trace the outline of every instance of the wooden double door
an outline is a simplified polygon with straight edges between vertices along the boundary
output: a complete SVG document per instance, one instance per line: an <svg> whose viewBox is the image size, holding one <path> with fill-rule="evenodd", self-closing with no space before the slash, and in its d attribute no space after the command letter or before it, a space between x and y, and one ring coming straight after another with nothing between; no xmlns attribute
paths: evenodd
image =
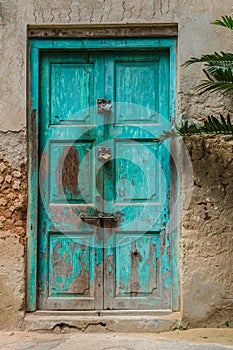
<svg viewBox="0 0 233 350"><path fill-rule="evenodd" d="M86 310L103 309L171 309L171 287L172 283L171 244L168 228L169 220L170 160L169 147L157 144L153 140L169 123L169 52L164 50L83 51L79 50L54 51L43 51L40 57L39 83L40 109L39 150L40 154L39 189L38 309Z"/></svg>

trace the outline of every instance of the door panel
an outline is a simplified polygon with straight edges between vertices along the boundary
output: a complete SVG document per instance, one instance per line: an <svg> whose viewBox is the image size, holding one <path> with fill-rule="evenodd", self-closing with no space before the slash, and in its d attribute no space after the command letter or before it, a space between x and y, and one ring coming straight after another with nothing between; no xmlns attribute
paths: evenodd
<svg viewBox="0 0 233 350"><path fill-rule="evenodd" d="M49 297L81 297L79 296L88 297L94 297L94 288L93 281L95 266L94 252L92 246L94 246L92 240L96 239L93 234L89 235L62 235L59 233L52 233L49 237Z"/></svg>
<svg viewBox="0 0 233 350"><path fill-rule="evenodd" d="M151 52L107 54L105 66L106 73L105 78L109 98L117 103L111 115L111 121L107 129L108 145L112 150L114 162L112 166L105 164L105 182L109 185L104 187L105 197L109 200L105 204L105 211L119 214L118 226L106 228L105 237L105 244L107 251L105 258L105 285L104 304L105 308L128 309L166 309L171 307L171 285L170 241L167 227L169 220L168 202L170 185L170 161L169 150L163 145L158 145L153 142L154 137L161 132L161 127L165 128L169 122L168 106L169 98L169 57L166 51L162 52ZM110 87L116 85L116 90Z"/></svg>
<svg viewBox="0 0 233 350"><path fill-rule="evenodd" d="M156 82L158 74L158 62L145 62L141 59L140 61L116 62L115 66L116 74L115 78L116 94L116 102L123 102L117 105L116 112L116 122L120 123L123 122L129 122L133 123L141 122L145 123L156 117L154 113L157 109L158 105L156 86ZM130 104L136 104L145 107L144 112L137 115L136 116ZM139 55L138 59L140 59Z"/></svg>
<svg viewBox="0 0 233 350"><path fill-rule="evenodd" d="M157 294L158 290L158 285L157 281L158 273L158 263L160 255L156 249L159 245L157 241L159 239L158 235L149 233L145 235L129 234L122 233L116 235L117 246L116 247L116 297L120 298L137 296L140 297L146 297Z"/></svg>
<svg viewBox="0 0 233 350"><path fill-rule="evenodd" d="M162 51L151 51L96 52L44 52L41 57L40 74L40 148L41 162L40 171L38 283L39 309L166 309L171 307L171 282L170 239L168 230L169 216L168 204L170 184L170 161L169 148L153 142L154 137L169 125L169 56L166 50ZM99 114L95 103L98 98L111 99L113 106L111 112ZM84 214L89 217L96 217L99 212L116 215L117 220L81 220L80 215ZM103 146L111 149L111 160L107 162L98 161L98 148Z"/></svg>
<svg viewBox="0 0 233 350"><path fill-rule="evenodd" d="M59 124L59 120L69 122L85 122L87 118L91 118L91 113L90 109L94 102L93 93L93 64L64 64L54 63L51 68L51 86L53 87L51 90L52 94L51 99L51 113L52 117L51 124ZM82 112L86 109L86 113Z"/></svg>
<svg viewBox="0 0 233 350"><path fill-rule="evenodd" d="M104 71L101 58L96 59L94 54L68 52L64 53L50 51L42 54L40 64L40 74L41 78L40 91L40 149L41 163L40 167L39 230L38 281L38 305L40 309L90 309L103 308L103 259L102 232L98 226L88 225L80 219L80 214L94 215L96 204L97 188L94 184L98 183L98 190L103 193L103 169L99 170L96 161L95 146L104 140L103 116L97 114L95 109L90 107L98 97L98 93L103 94L103 86L99 82ZM99 201L98 205L100 209L104 209Z"/></svg>
<svg viewBox="0 0 233 350"><path fill-rule="evenodd" d="M50 203L94 203L94 187L90 184L95 182L94 170L92 166L94 164L93 153L90 151L93 146L93 142L87 142L63 143L65 142L51 142L50 147L50 154L53 155L50 161L50 174L49 178L50 182L49 184L50 192ZM62 172L56 170L65 168ZM81 168L82 172L81 177L79 173ZM84 181L88 178L90 182Z"/></svg>

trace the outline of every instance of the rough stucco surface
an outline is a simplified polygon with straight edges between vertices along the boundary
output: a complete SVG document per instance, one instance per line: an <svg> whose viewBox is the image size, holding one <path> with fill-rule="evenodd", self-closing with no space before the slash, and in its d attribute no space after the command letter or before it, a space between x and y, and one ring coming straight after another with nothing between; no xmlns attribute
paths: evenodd
<svg viewBox="0 0 233 350"><path fill-rule="evenodd" d="M23 318L25 307L25 295L24 268L25 264L24 255L24 247L19 243L19 239L14 230L3 232L0 233L0 255L1 253L0 263L0 329L12 329L21 323Z"/></svg>
<svg viewBox="0 0 233 350"><path fill-rule="evenodd" d="M0 151L0 328L12 328L21 323L24 314L25 306L25 252L24 252L26 229L26 178L25 137L25 132L22 131L17 133L9 132L1 134Z"/></svg>
<svg viewBox="0 0 233 350"><path fill-rule="evenodd" d="M1 194L7 202L0 206L1 227L0 242L0 264L1 268L0 281L0 328L16 325L21 316L24 297L24 257L26 178L24 171L26 152L25 128L26 124L26 85L27 39L26 28L27 24L105 23L110 22L124 23L131 22L177 22L179 26L177 85L177 104L178 114L183 118L202 117L206 114L233 111L232 100L219 95L199 96L193 91L193 85L203 76L199 65L187 68L181 67L181 63L192 56L198 56L204 53L220 50L233 51L233 43L231 34L223 29L209 25L209 22L225 14L232 14L232 0L224 0L220 2L213 0L117 0L79 1L67 0L59 1L31 0L1 0L0 5L0 55L2 64L0 66L0 156L1 162L6 168L0 175L3 179L2 186L6 186ZM233 293L232 289L232 182L232 140L216 138L205 142L194 139L188 142L193 161L195 183L192 202L184 221L181 236L181 307L184 320L191 325L221 325L229 321L232 314ZM16 207L20 202L23 207ZM17 176L16 171L21 172Z"/></svg>
<svg viewBox="0 0 233 350"><path fill-rule="evenodd" d="M233 172L233 137L194 136L190 139L186 138L186 144L191 156L193 166L194 186L192 200L188 211L184 217L181 244L181 288L182 292L181 307L184 323L197 327L201 324L205 326L220 326L233 325L233 229L233 212L232 208L233 198L232 176Z"/></svg>

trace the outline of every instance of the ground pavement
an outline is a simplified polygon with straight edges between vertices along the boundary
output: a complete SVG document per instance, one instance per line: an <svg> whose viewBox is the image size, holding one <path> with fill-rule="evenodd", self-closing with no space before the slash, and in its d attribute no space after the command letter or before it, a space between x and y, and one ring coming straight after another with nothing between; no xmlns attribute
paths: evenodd
<svg viewBox="0 0 233 350"><path fill-rule="evenodd" d="M233 329L197 329L185 331L176 331L157 334L113 333L82 333L74 332L54 334L55 333L15 332L0 332L0 349L3 350L229 350L233 350Z"/></svg>

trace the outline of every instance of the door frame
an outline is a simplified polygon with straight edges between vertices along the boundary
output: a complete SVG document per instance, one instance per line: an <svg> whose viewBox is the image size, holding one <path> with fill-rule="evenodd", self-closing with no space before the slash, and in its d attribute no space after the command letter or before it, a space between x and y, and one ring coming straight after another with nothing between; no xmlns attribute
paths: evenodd
<svg viewBox="0 0 233 350"><path fill-rule="evenodd" d="M27 288L26 299L27 297L27 311L35 311L37 308L37 231L38 209L38 172L39 168L38 149L39 125L39 58L41 50L49 50L70 49L77 50L94 49L98 50L141 49L165 49L169 50L170 62L170 84L169 95L170 99L169 103L170 119L171 123L177 122L176 111L176 71L177 49L177 24L152 24L126 24L66 25L46 25L38 26L34 25L28 26L28 67L27 90L27 119L28 141L28 201L27 224L27 266L26 270ZM172 310L179 310L178 292L179 288L178 268L179 258L179 222L176 229L171 232L171 240L172 250L171 254L172 274ZM171 164L171 198L179 203L179 187L176 167ZM177 153L179 147L176 141L172 141ZM179 204L176 210L177 219L179 217Z"/></svg>

